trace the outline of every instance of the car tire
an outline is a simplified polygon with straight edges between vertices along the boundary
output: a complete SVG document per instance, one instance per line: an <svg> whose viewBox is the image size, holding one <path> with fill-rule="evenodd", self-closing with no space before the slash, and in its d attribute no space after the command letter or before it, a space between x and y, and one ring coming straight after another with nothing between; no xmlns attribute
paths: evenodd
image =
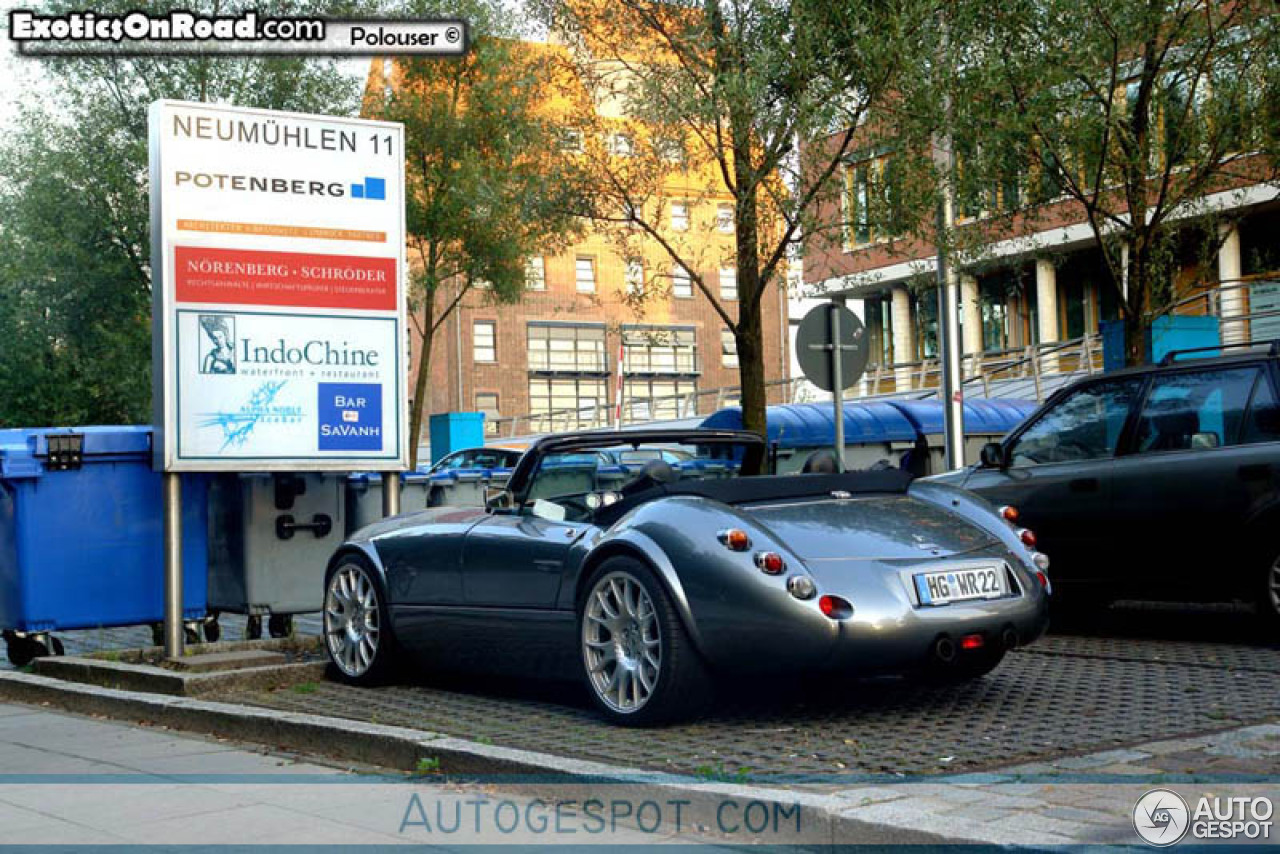
<svg viewBox="0 0 1280 854"><path fill-rule="evenodd" d="M1256 602L1257 614L1265 629L1273 636L1280 637L1280 555L1273 554L1264 564L1264 571L1259 581Z"/></svg>
<svg viewBox="0 0 1280 854"><path fill-rule="evenodd" d="M367 686L383 683L393 672L398 650L391 625L385 594L379 575L367 558L354 554L346 554L339 558L326 572L322 616L323 645L330 661L330 673L340 681L355 685Z"/></svg>
<svg viewBox="0 0 1280 854"><path fill-rule="evenodd" d="M597 709L612 723L635 727L652 726L695 717L704 710L711 696L710 676L663 584L646 563L621 555L604 561L587 579L577 610L582 675L587 691Z"/></svg>

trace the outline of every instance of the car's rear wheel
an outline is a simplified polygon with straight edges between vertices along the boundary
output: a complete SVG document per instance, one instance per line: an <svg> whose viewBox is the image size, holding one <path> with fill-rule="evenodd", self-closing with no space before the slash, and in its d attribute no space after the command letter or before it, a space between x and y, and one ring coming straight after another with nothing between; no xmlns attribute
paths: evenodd
<svg viewBox="0 0 1280 854"><path fill-rule="evenodd" d="M666 591L651 569L641 562L624 556L608 559L590 575L578 608L583 672L588 691L598 709L612 722L632 726L648 726L693 716L701 711L711 691L707 671Z"/></svg>
<svg viewBox="0 0 1280 854"><path fill-rule="evenodd" d="M334 673L342 680L354 684L366 685L379 683L390 673L395 657L395 641L391 630L386 603L374 569L364 557L346 554L328 571L326 578L323 622L325 645Z"/></svg>

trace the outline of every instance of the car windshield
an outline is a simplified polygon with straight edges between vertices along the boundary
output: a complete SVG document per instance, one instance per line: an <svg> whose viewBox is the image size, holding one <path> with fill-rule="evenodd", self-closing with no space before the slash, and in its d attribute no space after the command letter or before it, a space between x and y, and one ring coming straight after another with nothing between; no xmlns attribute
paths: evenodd
<svg viewBox="0 0 1280 854"><path fill-rule="evenodd" d="M624 445L546 454L532 476L525 501L528 511L545 518L574 520L586 518L594 511L661 483L741 477L745 448L743 444L721 442L703 445L672 443Z"/></svg>

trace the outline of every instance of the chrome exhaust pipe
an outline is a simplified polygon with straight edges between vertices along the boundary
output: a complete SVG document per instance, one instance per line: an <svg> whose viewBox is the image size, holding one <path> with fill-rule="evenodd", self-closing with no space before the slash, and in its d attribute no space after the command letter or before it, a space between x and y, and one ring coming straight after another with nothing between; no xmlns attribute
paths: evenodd
<svg viewBox="0 0 1280 854"><path fill-rule="evenodd" d="M956 653L956 648L954 642L948 637L944 636L935 641L934 653L937 659L943 663L950 663L955 659Z"/></svg>

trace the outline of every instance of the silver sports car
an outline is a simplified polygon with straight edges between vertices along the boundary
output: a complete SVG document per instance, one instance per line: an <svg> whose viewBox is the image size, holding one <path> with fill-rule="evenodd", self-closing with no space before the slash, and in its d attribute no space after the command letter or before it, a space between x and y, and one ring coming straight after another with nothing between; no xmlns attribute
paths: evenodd
<svg viewBox="0 0 1280 854"><path fill-rule="evenodd" d="M420 667L580 678L603 715L616 723L644 725L695 715L708 698L714 674L733 672L915 673L943 679L975 679L998 665L1008 649L1035 641L1047 626L1048 558L1034 551L1034 538L981 499L961 490L913 480L896 469L832 473L834 459L816 453L805 474L769 475L765 442L755 433L685 430L567 434L540 439L521 459L505 490L478 508L441 507L388 519L364 529L338 549L327 568L324 616L326 647L338 677L363 685L388 677L398 661L412 660ZM597 452L637 451L656 447L686 451L672 456Z"/></svg>

